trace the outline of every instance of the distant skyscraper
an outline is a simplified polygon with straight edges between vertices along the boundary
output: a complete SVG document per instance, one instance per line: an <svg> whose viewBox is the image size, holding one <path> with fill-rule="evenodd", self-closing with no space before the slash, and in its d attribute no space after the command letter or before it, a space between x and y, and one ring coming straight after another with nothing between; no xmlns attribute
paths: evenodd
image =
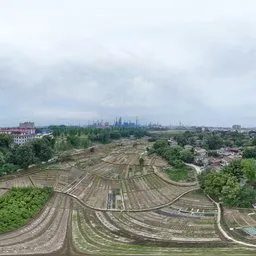
<svg viewBox="0 0 256 256"><path fill-rule="evenodd" d="M139 124L138 117L136 117L136 128Z"/></svg>
<svg viewBox="0 0 256 256"><path fill-rule="evenodd" d="M232 128L234 130L241 130L241 125L233 125Z"/></svg>
<svg viewBox="0 0 256 256"><path fill-rule="evenodd" d="M118 125L121 126L122 126L122 117L120 117L119 120Z"/></svg>

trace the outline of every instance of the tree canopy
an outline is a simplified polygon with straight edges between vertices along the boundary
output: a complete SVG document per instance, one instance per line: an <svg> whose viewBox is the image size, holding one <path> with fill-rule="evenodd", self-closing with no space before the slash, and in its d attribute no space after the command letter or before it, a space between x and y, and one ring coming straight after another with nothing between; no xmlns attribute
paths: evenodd
<svg viewBox="0 0 256 256"><path fill-rule="evenodd" d="M222 202L226 205L230 206L243 207L252 207L252 204L255 203L256 189L256 159L243 159L241 160L235 160L229 165L225 167L219 172L211 172L207 174L201 174L200 181L202 189L204 189L205 193L211 196L217 200Z"/></svg>

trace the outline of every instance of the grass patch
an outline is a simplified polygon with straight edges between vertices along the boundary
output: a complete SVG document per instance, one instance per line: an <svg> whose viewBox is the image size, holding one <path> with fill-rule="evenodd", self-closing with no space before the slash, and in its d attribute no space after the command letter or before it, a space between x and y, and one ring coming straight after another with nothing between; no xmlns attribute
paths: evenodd
<svg viewBox="0 0 256 256"><path fill-rule="evenodd" d="M187 166L184 166L180 168L168 168L164 169L165 172L171 180L179 182L178 181L192 182L195 181L195 175L194 170Z"/></svg>
<svg viewBox="0 0 256 256"><path fill-rule="evenodd" d="M28 187L23 188L13 188L7 193L0 197L0 232L6 232L14 230L24 225L40 211L45 204L49 199L53 193L53 188L47 187L42 188Z"/></svg>

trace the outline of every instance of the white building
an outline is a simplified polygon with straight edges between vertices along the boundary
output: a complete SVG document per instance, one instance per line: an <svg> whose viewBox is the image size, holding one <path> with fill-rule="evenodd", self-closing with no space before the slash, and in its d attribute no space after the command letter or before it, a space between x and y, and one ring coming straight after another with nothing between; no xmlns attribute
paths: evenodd
<svg viewBox="0 0 256 256"><path fill-rule="evenodd" d="M35 139L39 139L43 138L43 137L48 135L48 136L50 135L51 137L52 133L47 133L49 134L24 134L14 135L13 140L15 144L21 145L25 143L33 141Z"/></svg>
<svg viewBox="0 0 256 256"><path fill-rule="evenodd" d="M20 145L25 143L30 142L36 138L36 135L34 134L26 134L20 135L20 134L18 135L14 135L13 140L15 144L19 144Z"/></svg>

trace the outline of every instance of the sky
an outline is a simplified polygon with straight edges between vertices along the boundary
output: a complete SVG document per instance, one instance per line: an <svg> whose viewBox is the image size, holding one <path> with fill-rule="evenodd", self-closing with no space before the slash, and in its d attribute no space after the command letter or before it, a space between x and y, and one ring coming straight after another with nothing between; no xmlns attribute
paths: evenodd
<svg viewBox="0 0 256 256"><path fill-rule="evenodd" d="M102 119L112 122L118 115L128 120L134 120L137 115L142 123L157 122L165 125L182 123L188 125L230 126L236 123L245 126L256 126L256 1L252 0L133 0L126 1L114 0L0 0L0 127L14 126L23 121L34 121L37 125L60 124L83 124Z"/></svg>

